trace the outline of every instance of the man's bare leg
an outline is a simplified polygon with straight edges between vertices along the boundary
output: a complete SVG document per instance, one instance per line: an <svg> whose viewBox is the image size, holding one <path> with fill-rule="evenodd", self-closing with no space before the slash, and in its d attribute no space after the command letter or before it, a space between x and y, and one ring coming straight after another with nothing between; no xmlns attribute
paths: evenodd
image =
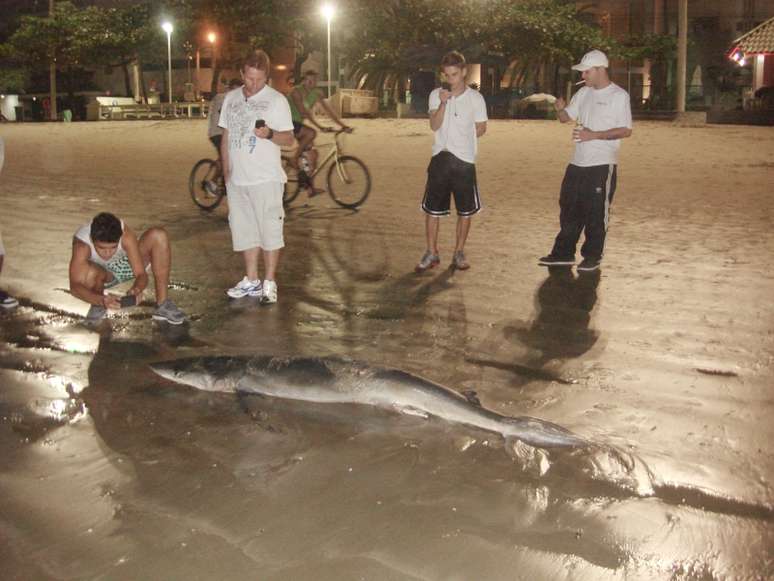
<svg viewBox="0 0 774 581"><path fill-rule="evenodd" d="M150 228L142 234L139 240L139 248L145 265L150 264L154 278L156 301L160 306L167 298L171 264L171 248L168 235L165 229L161 228Z"/></svg>
<svg viewBox="0 0 774 581"><path fill-rule="evenodd" d="M413 270L417 273L421 273L439 264L438 249L438 238L440 218L426 214L425 217L425 222L427 249L425 253Z"/></svg>
<svg viewBox="0 0 774 581"><path fill-rule="evenodd" d="M456 241L455 252L463 251L471 226L471 220L469 216L459 216L458 219L456 229Z"/></svg>
<svg viewBox="0 0 774 581"><path fill-rule="evenodd" d="M435 255L439 255L438 246L438 239L440 219L439 217L426 214L426 232L427 250Z"/></svg>
<svg viewBox="0 0 774 581"><path fill-rule="evenodd" d="M259 280L258 271L258 262L261 251L261 247L255 247L242 252L245 265L245 270L248 280L252 281Z"/></svg>
<svg viewBox="0 0 774 581"><path fill-rule="evenodd" d="M296 168L300 168L299 159L303 153L315 140L317 133L314 129L304 126L300 131L297 137L298 147L293 158L293 162Z"/></svg>
<svg viewBox="0 0 774 581"><path fill-rule="evenodd" d="M280 254L280 249L268 251L264 250L263 255L265 274L265 279L273 281L275 280L276 272L278 266Z"/></svg>

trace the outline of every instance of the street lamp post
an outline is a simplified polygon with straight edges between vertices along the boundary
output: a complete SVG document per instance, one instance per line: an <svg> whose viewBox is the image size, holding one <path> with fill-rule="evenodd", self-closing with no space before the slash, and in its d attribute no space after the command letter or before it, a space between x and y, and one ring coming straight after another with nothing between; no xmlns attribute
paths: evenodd
<svg viewBox="0 0 774 581"><path fill-rule="evenodd" d="M200 48L197 43L196 58L196 87L197 99L199 99L201 94L200 60ZM215 42L217 38L216 34L210 31L207 35L207 39L211 45L211 53L212 57L211 62L211 66L214 75L215 53Z"/></svg>
<svg viewBox="0 0 774 581"><path fill-rule="evenodd" d="M328 92L328 98L330 101L331 95L331 72L332 68L331 49L331 23L335 10L333 6L329 4L324 4L321 11L326 20L327 26L327 70Z"/></svg>
<svg viewBox="0 0 774 581"><path fill-rule="evenodd" d="M215 82L216 66L216 46L217 36L215 32L209 32L207 35L207 39L211 45L211 67L212 75L211 86L212 98L218 91L219 84Z"/></svg>
<svg viewBox="0 0 774 581"><path fill-rule="evenodd" d="M162 24L162 29L166 32L167 36L168 44L168 82L167 84L168 102L171 106L172 102L172 74L171 51L171 34L174 29L172 24L167 21Z"/></svg>

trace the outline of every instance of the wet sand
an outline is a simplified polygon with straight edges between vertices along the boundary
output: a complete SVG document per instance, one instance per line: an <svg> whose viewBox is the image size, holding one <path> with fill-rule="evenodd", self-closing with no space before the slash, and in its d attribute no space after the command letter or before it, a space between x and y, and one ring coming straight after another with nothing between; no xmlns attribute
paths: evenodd
<svg viewBox="0 0 774 581"><path fill-rule="evenodd" d="M418 276L411 272L425 245L419 203L432 138L426 122L414 120L357 121L346 148L368 163L375 184L370 199L358 213L337 209L327 196L298 201L288 210L279 304L263 308L251 300L229 302L222 291L241 277L241 259L231 252L226 207L209 214L196 210L187 195L187 176L195 160L211 154L203 121L1 125L7 164L0 178L0 223L8 255L0 284L22 300L22 308L0 315L0 556L4 579L625 579L764 579L774 577L774 472L771 382L774 363L771 184L774 180L774 133L770 128L639 123L623 147L605 259L601 271L590 275L538 267L535 261L549 250L558 226L558 187L572 148L570 129L557 123L493 121L481 142L478 174L485 210L474 222L467 253L473 268L463 273L445 269L452 255L453 220L441 222L442 268ZM594 442L598 454L542 451L468 427L358 406L325 405L202 392L168 383L146 367L156 360L225 353L350 357L374 365L396 367L461 391L474 390L485 407L504 415L529 415L552 421ZM173 298L193 319L189 327L171 330L152 322L148 305L118 315L98 333L79 324L87 307L65 293L71 238L77 227L101 210L112 210L136 229L163 224L173 238Z"/></svg>

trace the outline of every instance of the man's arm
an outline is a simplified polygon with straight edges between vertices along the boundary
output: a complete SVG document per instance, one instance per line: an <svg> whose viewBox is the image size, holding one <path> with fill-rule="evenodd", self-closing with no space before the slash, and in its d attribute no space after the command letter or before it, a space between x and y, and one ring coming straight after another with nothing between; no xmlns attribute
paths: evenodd
<svg viewBox="0 0 774 581"><path fill-rule="evenodd" d="M594 131L584 128L578 130L576 134L578 140L583 142L593 140L614 140L626 138L632 135L632 130L627 127L619 127L603 131Z"/></svg>
<svg viewBox="0 0 774 581"><path fill-rule="evenodd" d="M222 172L224 179L224 183L228 184L230 177L231 169L228 149L229 139L229 133L228 129L223 128L222 136L220 146L220 151L222 166Z"/></svg>
<svg viewBox="0 0 774 581"><path fill-rule="evenodd" d="M348 129L350 127L345 124L341 120L326 101L318 96L317 102L319 102L330 118L341 127L344 129Z"/></svg>
<svg viewBox="0 0 774 581"><path fill-rule="evenodd" d="M561 123L565 123L569 122L573 120L565 110L566 104L565 100L561 97L556 99L554 103L554 107L557 113L557 117Z"/></svg>
<svg viewBox="0 0 774 581"><path fill-rule="evenodd" d="M443 123L446 107L446 103L447 102L443 101L438 108L430 113L430 126L433 131L438 131Z"/></svg>
<svg viewBox="0 0 774 581"><path fill-rule="evenodd" d="M288 147L294 144L295 138L292 130L284 131L275 131L267 126L264 126L254 130L256 136L262 139L268 139L276 145L280 147Z"/></svg>
<svg viewBox="0 0 774 581"><path fill-rule="evenodd" d="M475 123L476 133L477 138L479 138L485 134L487 129L487 122L485 121L483 122L477 122Z"/></svg>
<svg viewBox="0 0 774 581"><path fill-rule="evenodd" d="M437 109L432 108L436 105L433 91L430 96L430 126L433 131L438 131L443 123L447 103L451 96L451 92L443 88L438 91L437 101L438 103Z"/></svg>
<svg viewBox="0 0 774 581"><path fill-rule="evenodd" d="M89 265L90 249L87 244L73 237L72 253L69 268L69 283L70 291L73 296L93 305L100 305L107 308L111 308L115 309L120 308L120 304L115 297L108 296L92 291L86 284L90 266Z"/></svg>
<svg viewBox="0 0 774 581"><path fill-rule="evenodd" d="M277 131L273 133L271 140L273 143L281 147L288 147L292 145L295 141L294 133L291 129L290 131Z"/></svg>
<svg viewBox="0 0 774 581"><path fill-rule="evenodd" d="M127 294L138 296L144 291L148 284L148 275L143 263L138 240L133 231L126 225L121 240L122 246L127 255L130 264L135 278L134 283Z"/></svg>

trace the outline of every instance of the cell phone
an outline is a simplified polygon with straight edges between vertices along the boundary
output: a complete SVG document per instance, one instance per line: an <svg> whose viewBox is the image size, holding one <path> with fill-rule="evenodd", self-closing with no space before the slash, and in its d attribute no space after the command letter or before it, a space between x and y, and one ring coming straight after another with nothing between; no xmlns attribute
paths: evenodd
<svg viewBox="0 0 774 581"><path fill-rule="evenodd" d="M120 304L121 308L125 308L129 307L136 306L137 302L137 295L125 295L120 298Z"/></svg>
<svg viewBox="0 0 774 581"><path fill-rule="evenodd" d="M447 82L443 82L442 84L441 82L441 89L448 91L452 90L451 89L451 85Z"/></svg>
<svg viewBox="0 0 774 581"><path fill-rule="evenodd" d="M263 127L267 124L265 124L265 120L261 119L257 119L255 122L255 128L258 129Z"/></svg>

